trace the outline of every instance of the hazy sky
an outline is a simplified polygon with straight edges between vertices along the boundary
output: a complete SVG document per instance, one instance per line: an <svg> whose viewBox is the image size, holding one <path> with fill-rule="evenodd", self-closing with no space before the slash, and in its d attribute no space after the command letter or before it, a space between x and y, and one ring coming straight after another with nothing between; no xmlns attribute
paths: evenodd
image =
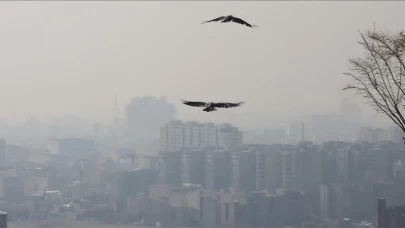
<svg viewBox="0 0 405 228"><path fill-rule="evenodd" d="M21 116L34 113L43 118L71 114L88 119L112 122L113 94L117 94L121 114L130 97L149 95L166 96L178 106L180 118L207 120L239 116L248 112L277 113L286 116L336 111L341 99L352 95L340 90L347 80L342 74L348 67L348 58L362 54L357 42L360 38L357 31L372 28L375 20L377 28L392 30L403 29L405 2L397 1L352 2L348 1L309 2L301 1L276 2L272 1L219 2L215 1L197 2L188 1L178 2L103 1L97 2L16 2L0 2L0 117ZM191 100L222 101L247 101L244 107L206 114L199 109L179 105L179 98ZM202 21L229 14L240 17L260 27L253 29L234 24L200 24Z"/></svg>

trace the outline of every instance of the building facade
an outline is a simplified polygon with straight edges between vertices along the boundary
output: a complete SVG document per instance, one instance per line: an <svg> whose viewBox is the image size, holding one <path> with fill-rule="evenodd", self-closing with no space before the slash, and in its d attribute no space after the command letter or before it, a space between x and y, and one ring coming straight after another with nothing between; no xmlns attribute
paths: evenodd
<svg viewBox="0 0 405 228"><path fill-rule="evenodd" d="M160 130L160 151L177 151L183 149L202 149L208 147L227 149L231 147L243 145L243 133L236 128L229 124L225 124L218 126L212 123L204 123L200 124L194 121L190 122L172 121L162 126Z"/></svg>

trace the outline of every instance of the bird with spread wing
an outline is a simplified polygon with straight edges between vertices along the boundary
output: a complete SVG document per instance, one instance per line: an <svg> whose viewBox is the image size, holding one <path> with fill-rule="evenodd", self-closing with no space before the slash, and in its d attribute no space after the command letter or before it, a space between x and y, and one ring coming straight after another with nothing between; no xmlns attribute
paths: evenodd
<svg viewBox="0 0 405 228"><path fill-rule="evenodd" d="M245 102L234 103L218 102L220 103L210 102L204 102L188 101L180 100L184 103L183 104L194 107L205 107L203 110L203 111L208 112L217 111L216 107L217 108L230 108L237 107L243 104Z"/></svg>
<svg viewBox="0 0 405 228"><path fill-rule="evenodd" d="M256 25L252 25L241 19L233 16L231 15L227 15L229 16L222 16L208 21L202 22L202 24L212 22L216 22L221 21L221 23L225 23L232 22L237 23L243 25L245 25L251 28L254 27L259 27Z"/></svg>

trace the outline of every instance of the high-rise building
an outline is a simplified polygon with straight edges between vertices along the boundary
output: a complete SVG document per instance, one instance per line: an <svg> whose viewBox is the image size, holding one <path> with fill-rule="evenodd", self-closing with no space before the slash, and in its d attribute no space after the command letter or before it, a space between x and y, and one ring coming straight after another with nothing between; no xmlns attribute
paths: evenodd
<svg viewBox="0 0 405 228"><path fill-rule="evenodd" d="M302 190L303 182L302 174L303 166L303 161L304 153L296 151L292 148L290 150L284 151L282 153L283 175L282 174L283 180L283 189L289 190L293 190L298 191Z"/></svg>
<svg viewBox="0 0 405 228"><path fill-rule="evenodd" d="M243 213L239 215L244 224L247 224L253 227L307 227L304 222L310 218L311 212L308 198L300 192L280 190L275 194L269 194L263 191L250 194L246 197L246 202Z"/></svg>
<svg viewBox="0 0 405 228"><path fill-rule="evenodd" d="M202 124L200 129L201 135L201 141L200 145L203 147L209 146L213 147L217 147L218 143L217 138L218 140L217 133L217 127L212 123L206 123Z"/></svg>
<svg viewBox="0 0 405 228"><path fill-rule="evenodd" d="M383 129L378 129L380 128L374 129L370 127L364 127L358 131L357 140L357 141L364 142L376 143L382 141L384 141L386 137L386 135Z"/></svg>
<svg viewBox="0 0 405 228"><path fill-rule="evenodd" d="M362 184L332 184L324 185L322 184L320 188L320 211L321 219L326 220L337 220L343 217L356 218L360 215L365 216L363 215L368 214L372 211L369 209L374 207L370 199L373 198L370 194L369 188L365 188Z"/></svg>
<svg viewBox="0 0 405 228"><path fill-rule="evenodd" d="M0 228L7 228L7 218L8 214L4 212L0 212Z"/></svg>
<svg viewBox="0 0 405 228"><path fill-rule="evenodd" d="M388 170L392 169L392 165L395 161L396 147L385 146L382 144L376 144L366 150L361 151L359 154L360 163L361 163L364 174L364 178L367 180L376 180L387 179L392 178L392 172L388 172Z"/></svg>
<svg viewBox="0 0 405 228"><path fill-rule="evenodd" d="M203 149L207 147L226 149L233 147L243 145L243 133L239 131L236 127L232 127L230 124L226 124L219 126L217 126L212 123L205 123L199 124L196 122L188 122L184 123L180 121L171 121L160 128L160 151L177 151L183 148L186 149Z"/></svg>
<svg viewBox="0 0 405 228"><path fill-rule="evenodd" d="M159 128L164 124L176 118L176 109L174 105L170 103L169 104L164 96L159 99L154 97L134 97L131 101L127 106L126 111L127 124L128 128L128 132L132 140L139 141L149 141L157 139L159 136Z"/></svg>
<svg viewBox="0 0 405 228"><path fill-rule="evenodd" d="M181 171L182 182L185 183L193 184L197 184L203 186L204 186L205 176L205 152L203 151L189 151L185 152L182 152Z"/></svg>
<svg viewBox="0 0 405 228"><path fill-rule="evenodd" d="M400 228L405 227L405 206L387 206L386 200L383 198L379 198L378 201L377 213L378 215L378 228Z"/></svg>
<svg viewBox="0 0 405 228"><path fill-rule="evenodd" d="M350 148L348 144L343 142L326 142L328 143L323 143L320 149L321 156L322 162L322 181L324 184L339 183L346 181L351 174L354 179L360 173L351 173L355 165L355 164L349 162L352 157L354 163L355 159L355 153L350 154Z"/></svg>
<svg viewBox="0 0 405 228"><path fill-rule="evenodd" d="M195 121L191 121L184 124L184 147L187 148L198 148L200 147L201 139L201 132L200 134L201 125L199 124Z"/></svg>
<svg viewBox="0 0 405 228"><path fill-rule="evenodd" d="M206 191L205 190L200 198L200 213L201 223L203 228L211 228L216 227L219 211L219 204L217 196L212 194L211 192Z"/></svg>
<svg viewBox="0 0 405 228"><path fill-rule="evenodd" d="M254 174L256 178L255 177L256 183L256 190L260 190L259 191L267 189L266 188L266 175L268 175L266 168L268 168L267 160L266 158L268 154L267 154L265 150L261 151L257 151L255 154L256 166L255 165L256 170L255 174Z"/></svg>
<svg viewBox="0 0 405 228"><path fill-rule="evenodd" d="M325 185L323 184L321 185L320 186L320 215L322 220L337 219L341 218L343 215L342 195L342 189L340 185L333 184L329 185Z"/></svg>
<svg viewBox="0 0 405 228"><path fill-rule="evenodd" d="M294 146L290 146L282 149L283 179L283 188L289 190L299 191L303 190L306 194L313 195L314 193L319 191L318 187L321 182L322 178L321 173L321 153L318 151L316 146L310 143L304 142Z"/></svg>
<svg viewBox="0 0 405 228"><path fill-rule="evenodd" d="M179 150L184 147L184 126L182 122L180 121L172 121L169 123L164 125L161 129L160 147L161 151L175 151Z"/></svg>
<svg viewBox="0 0 405 228"><path fill-rule="evenodd" d="M232 166L231 164L232 172L232 179L231 186L236 190L248 192L266 190L274 193L278 189L282 188L283 167L281 150L275 146L270 146L262 144L246 144L238 148L236 147L229 151L231 152Z"/></svg>
<svg viewBox="0 0 405 228"><path fill-rule="evenodd" d="M141 193L148 195L149 191L149 186L157 183L157 175L155 170L147 169L135 169L137 170L132 170L124 172L120 177L118 184L119 184L119 193L121 197L125 200L130 196L134 197Z"/></svg>
<svg viewBox="0 0 405 228"><path fill-rule="evenodd" d="M181 184L181 153L179 152L161 152L159 155L160 159L159 164L158 170L159 168L159 180L160 184L166 184L173 185L177 186Z"/></svg>
<svg viewBox="0 0 405 228"><path fill-rule="evenodd" d="M349 179L349 149L346 147L342 147L344 148L340 148L336 151L336 155L337 171L337 181L342 183L348 181Z"/></svg>
<svg viewBox="0 0 405 228"><path fill-rule="evenodd" d="M222 148L227 149L231 147L239 146L243 144L243 133L236 128L237 127L232 127L230 124L224 124L218 127L218 146Z"/></svg>
<svg viewBox="0 0 405 228"><path fill-rule="evenodd" d="M282 154L280 150L276 148L268 148L268 150L264 152L265 158L265 189L270 192L276 192L276 190L282 188L283 179ZM258 188L258 190L260 189L262 188ZM262 163L257 163L260 164ZM258 182L259 184L259 179Z"/></svg>
<svg viewBox="0 0 405 228"><path fill-rule="evenodd" d="M301 146L302 152L302 161L303 163L302 168L302 172L301 170L303 180L302 183L302 190L308 195L315 196L313 195L319 196L319 186L322 182L322 165L321 154L317 147L312 144L308 146Z"/></svg>
<svg viewBox="0 0 405 228"><path fill-rule="evenodd" d="M232 172L231 185L233 189L247 193L253 192L256 187L256 159L256 155L255 151L244 151L242 152L232 153L231 158L232 156Z"/></svg>
<svg viewBox="0 0 405 228"><path fill-rule="evenodd" d="M205 156L206 159L205 164L205 188L211 190L216 191L230 187L231 181L231 164L230 153L227 151L217 151L206 151Z"/></svg>

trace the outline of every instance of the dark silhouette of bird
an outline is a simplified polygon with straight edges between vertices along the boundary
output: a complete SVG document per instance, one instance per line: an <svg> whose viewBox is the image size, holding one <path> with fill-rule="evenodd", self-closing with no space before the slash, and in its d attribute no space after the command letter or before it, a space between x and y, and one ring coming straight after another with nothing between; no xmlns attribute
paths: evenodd
<svg viewBox="0 0 405 228"><path fill-rule="evenodd" d="M208 112L217 111L216 107L217 108L230 108L237 107L243 104L245 102L234 103L230 103L222 102L218 103L212 102L202 102L188 101L180 100L184 103L183 104L194 107L205 107L203 110L203 111Z"/></svg>
<svg viewBox="0 0 405 228"><path fill-rule="evenodd" d="M251 28L254 27L259 27L256 25L252 25L241 19L233 16L231 15L227 15L229 16L223 16L207 21L202 22L202 24L210 22L216 22L221 21L221 23L225 23L232 22L237 23L243 25L245 25Z"/></svg>

